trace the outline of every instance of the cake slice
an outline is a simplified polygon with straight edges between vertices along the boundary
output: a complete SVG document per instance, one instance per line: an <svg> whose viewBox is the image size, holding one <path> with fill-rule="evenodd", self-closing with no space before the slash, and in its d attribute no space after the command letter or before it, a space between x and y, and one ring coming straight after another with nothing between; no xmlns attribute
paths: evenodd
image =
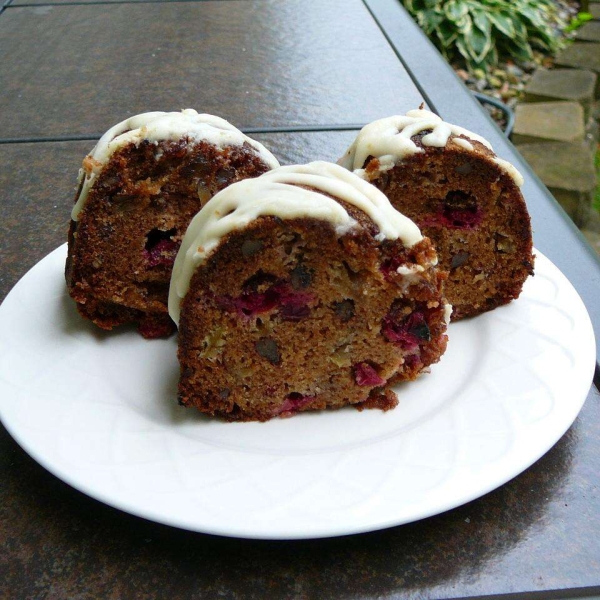
<svg viewBox="0 0 600 600"><path fill-rule="evenodd" d="M346 170L332 163L319 162L278 168L259 177L234 184L213 197L192 220L175 261L169 297L169 311L174 321L179 323L180 403L232 421L265 420L304 411L353 405L391 408L397 402L388 384L415 378L439 359L447 344L446 330L450 307L444 301L441 290L444 274L438 270L435 250L414 223L396 211L378 189Z"/></svg>
<svg viewBox="0 0 600 600"><path fill-rule="evenodd" d="M170 334L175 329L167 310L168 289L173 263L182 238L191 219L211 196L234 181L257 176L278 165L277 160L264 146L249 138L223 119L188 109L178 113L150 112L129 118L107 131L84 161L70 227L66 271L67 286L80 314L105 330L126 323L137 323L141 334L149 339Z"/></svg>
<svg viewBox="0 0 600 600"><path fill-rule="evenodd" d="M394 207L412 219L433 242L438 253L441 267L449 273L444 293L453 307L452 320L476 315L495 308L517 298L527 277L533 273L532 236L529 215L520 188L524 180L512 165L496 156L490 144L482 137L457 126L446 123L438 116L426 110L413 110L402 116L394 116L376 121L364 127L339 163L376 186L387 196Z"/></svg>

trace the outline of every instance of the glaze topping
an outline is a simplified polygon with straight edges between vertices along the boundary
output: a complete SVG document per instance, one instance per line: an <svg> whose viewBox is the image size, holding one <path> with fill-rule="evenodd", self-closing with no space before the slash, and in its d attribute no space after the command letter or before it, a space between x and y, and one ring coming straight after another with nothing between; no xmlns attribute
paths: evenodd
<svg viewBox="0 0 600 600"><path fill-rule="evenodd" d="M196 268L204 262L223 237L232 231L241 229L261 216L276 216L282 219L311 218L327 221L332 225L337 235L341 236L359 225L335 198L355 206L369 216L379 229L376 240L399 239L409 248L423 239L418 227L409 219L394 209L382 192L353 173L335 164L317 161L309 164L281 167L255 178L235 183L214 196L191 221L174 264L169 297L169 313L176 324L179 320L180 302L188 291L191 278Z"/></svg>
<svg viewBox="0 0 600 600"><path fill-rule="evenodd" d="M363 166L369 157L375 157L379 162L379 172L387 171L410 156L424 151L411 138L425 131L431 130L421 138L422 146L444 148L451 141L467 151L475 151L469 140L479 142L493 152L491 144L484 138L461 127L444 122L438 115L426 110L419 109L410 111L403 116L397 115L375 121L363 127L353 143L338 163L347 169L354 171L360 176L365 177ZM523 184L523 178L513 164L494 156L494 162L510 176L519 187Z"/></svg>
<svg viewBox="0 0 600 600"><path fill-rule="evenodd" d="M131 117L115 125L104 134L84 161L84 168L80 169L78 184L82 186L71 216L76 221L90 191L102 170L116 151L129 144L139 145L144 139L157 145L160 141L189 139L190 150L197 141L205 141L219 148L249 144L271 169L279 166L277 159L261 144L248 137L224 119L208 114L200 114L192 109L186 109L179 112L148 112Z"/></svg>

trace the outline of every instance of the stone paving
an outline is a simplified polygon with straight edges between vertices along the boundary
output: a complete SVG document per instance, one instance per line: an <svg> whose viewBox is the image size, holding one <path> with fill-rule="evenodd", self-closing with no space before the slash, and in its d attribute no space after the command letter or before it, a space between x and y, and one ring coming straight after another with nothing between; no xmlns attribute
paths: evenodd
<svg viewBox="0 0 600 600"><path fill-rule="evenodd" d="M600 42L600 22L596 21L592 21L585 24L577 31L576 38L577 40L584 41Z"/></svg>
<svg viewBox="0 0 600 600"><path fill-rule="evenodd" d="M583 107L585 120L590 117L597 77L595 73L588 70L555 68L551 70L539 68L534 73L526 88L524 102L542 102L567 100L577 102Z"/></svg>
<svg viewBox="0 0 600 600"><path fill-rule="evenodd" d="M512 140L546 186L581 230L592 247L600 254L600 215L593 208L594 195L599 184L593 158L598 150L600 107L600 0L592 1L588 8L594 19L582 26L577 32L575 42L560 52L555 61L556 68L549 70L540 68L532 77L526 88L523 102L516 107Z"/></svg>
<svg viewBox="0 0 600 600"><path fill-rule="evenodd" d="M577 102L550 102L528 103L517 105L515 113L516 118L512 136L514 144L532 143L545 140L567 142L575 142L584 138L585 132L583 107Z"/></svg>
<svg viewBox="0 0 600 600"><path fill-rule="evenodd" d="M536 173L578 226L586 225L589 219L592 200L596 184L596 178L593 158L585 141L572 142L568 143L547 141L517 145L518 149Z"/></svg>
<svg viewBox="0 0 600 600"><path fill-rule="evenodd" d="M600 72L600 43L592 42L577 42L561 51L557 56L555 62L557 66L572 68L588 69L593 71L598 75ZM598 96L600 89L597 81L596 88L596 95Z"/></svg>

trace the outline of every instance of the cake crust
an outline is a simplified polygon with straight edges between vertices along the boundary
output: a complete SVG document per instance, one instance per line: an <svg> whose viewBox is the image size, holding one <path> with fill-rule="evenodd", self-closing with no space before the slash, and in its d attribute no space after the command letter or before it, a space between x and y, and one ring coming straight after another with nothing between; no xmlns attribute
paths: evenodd
<svg viewBox="0 0 600 600"><path fill-rule="evenodd" d="M179 403L228 420L267 420L276 416L362 403L381 394L386 383L414 379L430 364L438 361L446 346L444 305L440 302L442 275L431 267L407 295L401 293L401 277L380 268L394 260L426 267L433 250L427 239L408 251L398 242L390 242L380 249L370 234L363 232L337 239L328 223L308 219L280 222L275 217L264 217L243 231L230 234L207 262L194 275L181 309L179 358L182 371L179 386ZM387 340L381 331L394 305L409 315L416 311L424 315L427 341L408 359L395 340ZM248 256L248 248L259 248L259 252Z"/></svg>
<svg viewBox="0 0 600 600"><path fill-rule="evenodd" d="M436 253L429 239L423 238L414 224L392 209L384 195L348 171L326 162L303 166L283 167L256 179L235 184L211 200L192 221L176 261L171 288L170 309L174 319L179 319L180 403L231 421L266 420L305 411L348 406L390 409L397 403L389 384L414 379L438 361L447 344L446 330L449 310L441 291L445 275L436 266ZM211 231L220 235L215 243Z"/></svg>
<svg viewBox="0 0 600 600"><path fill-rule="evenodd" d="M377 187L387 196L394 207L412 219L433 242L438 252L441 267L449 273L445 293L453 307L452 320L476 315L495 308L517 298L527 277L533 274L532 234L529 215L519 188L524 180L515 167L495 154L489 142L480 136L461 127L444 122L440 117L422 107L418 110L378 120L366 125L338 162Z"/></svg>
<svg viewBox="0 0 600 600"><path fill-rule="evenodd" d="M103 329L109 329L127 323L137 323L140 333L147 338L162 337L173 332L175 327L168 315L167 305L168 289L173 261L190 220L208 198L234 181L259 175L270 168L249 144L219 148L208 142L183 138L176 141L166 140L155 143L144 140L140 144L129 143L112 154L91 188L77 219L71 221L69 233L69 249L65 273L68 289L81 315ZM88 168L93 159L87 156ZM82 181L76 197L81 194Z"/></svg>
<svg viewBox="0 0 600 600"><path fill-rule="evenodd" d="M371 157L364 166L366 178L388 196L393 205L417 223L425 235L432 240L438 252L441 268L448 272L446 295L453 308L452 319L456 320L486 312L518 298L527 277L533 274L532 240L530 218L520 191L513 178L497 164L495 154L479 142L464 135L451 137L444 148L422 146L421 139L425 133L411 138L422 151L414 154L389 170L380 172L378 159ZM456 139L468 141L470 147L466 148Z"/></svg>

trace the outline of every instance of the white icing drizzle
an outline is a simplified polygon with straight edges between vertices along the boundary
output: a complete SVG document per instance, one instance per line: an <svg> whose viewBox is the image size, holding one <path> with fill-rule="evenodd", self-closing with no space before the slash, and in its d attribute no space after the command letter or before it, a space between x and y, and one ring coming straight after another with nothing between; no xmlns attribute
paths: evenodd
<svg viewBox="0 0 600 600"><path fill-rule="evenodd" d="M444 320L447 327L450 324L451 316L453 308L451 304L447 303L444 306Z"/></svg>
<svg viewBox="0 0 600 600"><path fill-rule="evenodd" d="M465 138L453 138L453 143L469 151L474 151L474 147L473 146L469 141L464 139Z"/></svg>
<svg viewBox="0 0 600 600"><path fill-rule="evenodd" d="M423 146L442 148L446 146L451 135L456 136L463 135L482 144L493 152L493 148L486 139L461 127L444 122L439 116L427 110L410 110L405 116L393 116L375 121L363 127L353 143L338 163L364 177L363 165L369 156L377 158L379 162L379 171L383 172L390 169L406 158L425 151L414 143L411 138L425 130L433 130L421 139ZM523 185L523 178L513 165L497 157L493 160L512 178L519 187ZM466 150L473 151L473 145L466 140L455 137L452 141Z"/></svg>
<svg viewBox="0 0 600 600"><path fill-rule="evenodd" d="M314 162L309 164L282 167L266 173L257 178L245 180L231 185L214 196L191 221L174 264L169 295L169 315L178 324L181 301L187 293L192 276L197 267L203 263L225 235L235 230L241 229L261 216L277 216L283 219L308 218L329 221L339 237L359 225L335 198L355 206L368 215L381 231L375 239L399 239L409 248L423 239L418 227L409 219L394 209L383 193L373 186L349 171L335 164L324 162Z"/></svg>
<svg viewBox="0 0 600 600"><path fill-rule="evenodd" d="M157 144L169 140L176 141L183 138L189 138L190 150L197 141L205 141L221 149L231 146L241 146L246 142L255 149L262 160L272 168L280 166L277 159L260 143L246 136L226 120L209 114L200 114L192 109L185 109L180 112L147 112L129 118L115 125L104 134L84 162L88 166L88 172L82 168L79 172L78 184L83 184L71 216L73 220L77 221L79 213L83 207L90 191L101 172L115 152L126 145L131 144L139 145L144 140ZM156 159L161 158L157 152Z"/></svg>
<svg viewBox="0 0 600 600"><path fill-rule="evenodd" d="M501 168L514 180L517 186L522 187L524 179L520 172L516 168L516 167L509 162L496 156L493 160Z"/></svg>
<svg viewBox="0 0 600 600"><path fill-rule="evenodd" d="M400 275L407 276L416 275L425 271L423 266L416 264L414 265L408 265L410 266L403 265L399 266L396 270Z"/></svg>

